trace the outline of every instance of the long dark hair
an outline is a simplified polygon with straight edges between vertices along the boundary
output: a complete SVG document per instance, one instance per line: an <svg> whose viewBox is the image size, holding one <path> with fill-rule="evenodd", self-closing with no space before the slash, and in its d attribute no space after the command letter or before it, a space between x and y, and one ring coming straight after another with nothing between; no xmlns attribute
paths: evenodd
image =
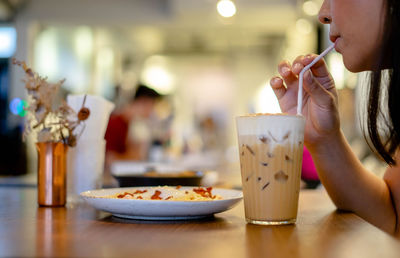
<svg viewBox="0 0 400 258"><path fill-rule="evenodd" d="M400 0L385 0L385 18L383 36L381 47L382 51L377 59L377 67L370 74L370 85L368 93L367 116L367 128L370 147L384 160L390 165L395 165L394 155L400 144ZM382 136L381 123L384 123L386 133ZM387 77L384 83L382 81L382 76ZM381 70L388 68L385 72Z"/></svg>

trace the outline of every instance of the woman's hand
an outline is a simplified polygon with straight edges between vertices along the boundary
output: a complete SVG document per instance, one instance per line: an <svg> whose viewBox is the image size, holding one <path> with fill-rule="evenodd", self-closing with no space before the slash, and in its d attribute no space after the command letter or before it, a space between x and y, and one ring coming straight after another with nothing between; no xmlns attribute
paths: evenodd
<svg viewBox="0 0 400 258"><path fill-rule="evenodd" d="M340 125L337 107L337 93L335 87L334 81L328 70L325 62L322 58L308 71L305 72L303 80L303 94L302 113L306 119L305 138L305 142L308 146L318 144L324 138L337 135L340 131ZM297 110L297 100L299 79L298 76L303 68L315 59L317 55L298 56L294 61L292 66L288 61L283 61L278 65L278 70L281 77L278 76L271 79L270 83L278 99L282 112L292 114L296 114Z"/></svg>

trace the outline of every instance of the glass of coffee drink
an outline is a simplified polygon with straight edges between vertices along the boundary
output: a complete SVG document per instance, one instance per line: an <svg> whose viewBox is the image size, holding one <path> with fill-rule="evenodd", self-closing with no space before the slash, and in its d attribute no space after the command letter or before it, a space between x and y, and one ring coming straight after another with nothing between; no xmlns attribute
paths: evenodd
<svg viewBox="0 0 400 258"><path fill-rule="evenodd" d="M243 189L246 221L253 224L270 225L292 224L296 222L298 206L303 149L305 119L301 116L297 115L277 114L251 114L253 115L240 116L236 118L242 182Z"/></svg>

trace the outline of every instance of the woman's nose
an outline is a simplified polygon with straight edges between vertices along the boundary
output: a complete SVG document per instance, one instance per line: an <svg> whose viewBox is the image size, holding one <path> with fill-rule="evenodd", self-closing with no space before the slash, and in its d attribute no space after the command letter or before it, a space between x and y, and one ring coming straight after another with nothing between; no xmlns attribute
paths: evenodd
<svg viewBox="0 0 400 258"><path fill-rule="evenodd" d="M330 7L329 0L324 0L319 12L318 17L319 21L323 24L330 24L332 22L332 18L330 12Z"/></svg>

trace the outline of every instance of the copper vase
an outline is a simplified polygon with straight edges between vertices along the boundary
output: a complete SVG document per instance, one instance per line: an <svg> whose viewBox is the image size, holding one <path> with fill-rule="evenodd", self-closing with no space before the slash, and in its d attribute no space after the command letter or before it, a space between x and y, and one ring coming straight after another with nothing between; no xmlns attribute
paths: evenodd
<svg viewBox="0 0 400 258"><path fill-rule="evenodd" d="M36 144L38 155L38 204L41 206L64 206L66 203L66 162L67 146L61 142L40 142Z"/></svg>

